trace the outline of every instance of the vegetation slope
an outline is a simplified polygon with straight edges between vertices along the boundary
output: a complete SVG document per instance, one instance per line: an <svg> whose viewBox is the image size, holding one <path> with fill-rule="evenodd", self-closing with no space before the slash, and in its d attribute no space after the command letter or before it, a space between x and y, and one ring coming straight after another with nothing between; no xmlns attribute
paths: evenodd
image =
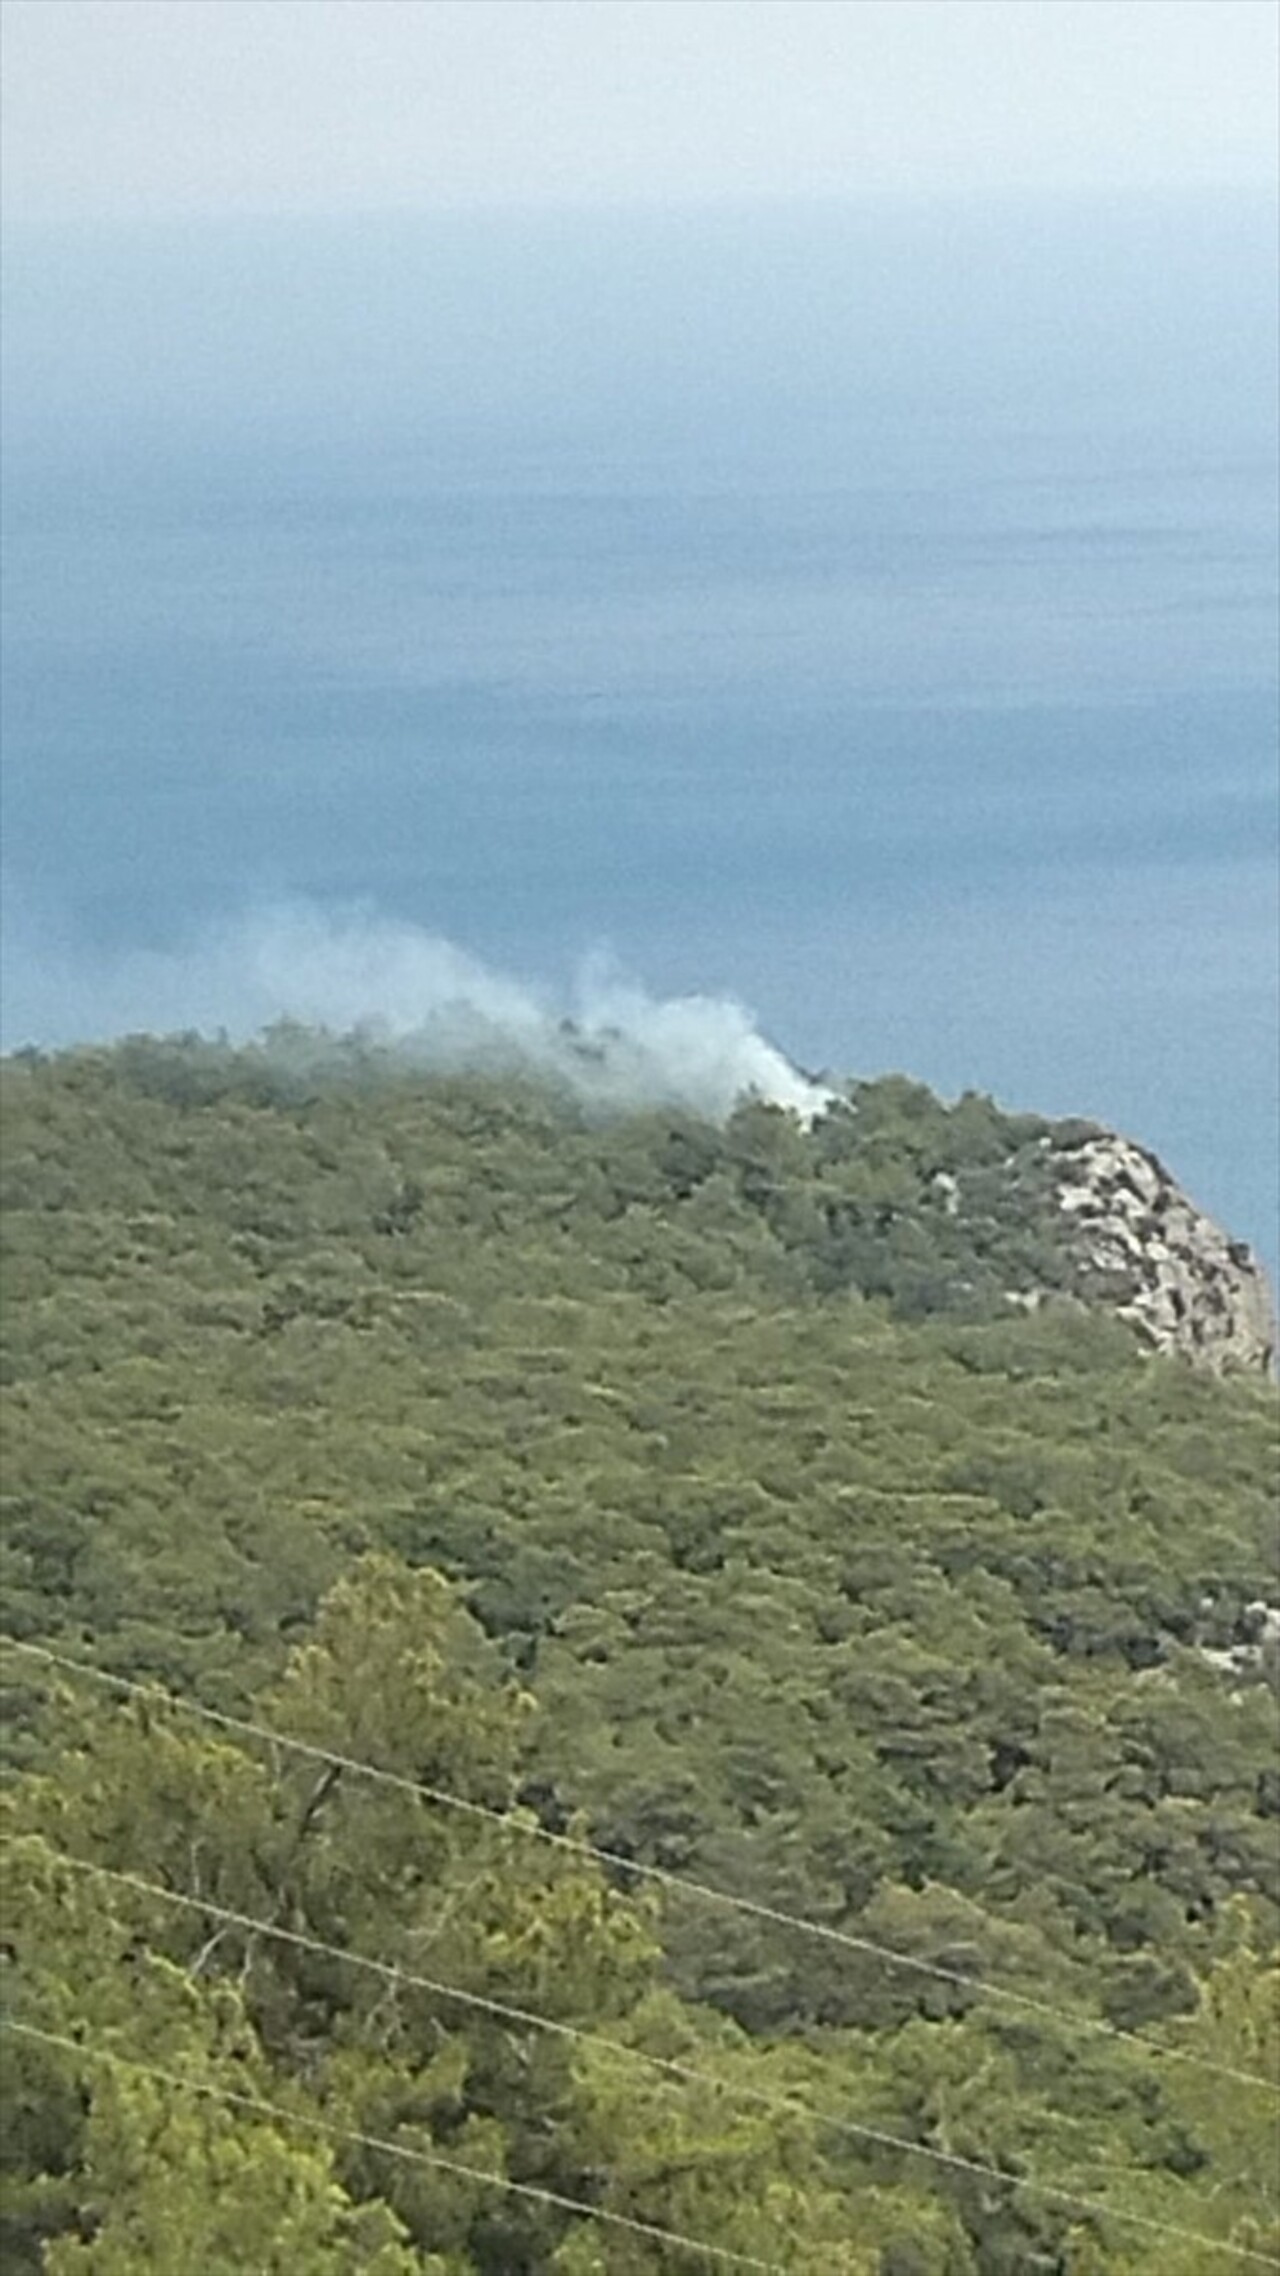
<svg viewBox="0 0 1280 2276"><path fill-rule="evenodd" d="M74 2276L181 2276L181 2271L553 2276L755 2264L813 2276L1190 2276L1280 2254L1274 2153L1277 1858L1274 1671L1250 1641L1274 1572L1274 1392L1143 1356L1119 1322L1075 1304L1038 1162L1079 1132L897 1081L860 1085L811 1131L755 1103L720 1129L669 1112L601 1121L546 1087L426 1075L373 1049L288 1034L257 1051L151 1041L5 1065L4 1673L9 1705L5 1926L13 2030L5 2044L4 2265ZM146 1687L146 1695L81 1678L39 1646ZM1063 1299L1029 1316L1006 1298L1030 1279ZM482 1807L462 1812L410 1790L421 1782ZM244 1719L320 1752L254 1739Z"/></svg>

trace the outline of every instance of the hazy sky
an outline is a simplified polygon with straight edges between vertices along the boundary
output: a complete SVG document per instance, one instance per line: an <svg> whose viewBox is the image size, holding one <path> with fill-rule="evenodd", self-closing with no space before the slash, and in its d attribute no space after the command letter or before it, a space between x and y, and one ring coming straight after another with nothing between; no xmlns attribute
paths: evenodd
<svg viewBox="0 0 1280 2276"><path fill-rule="evenodd" d="M659 200L997 189L1236 185L1270 180L1276 161L1275 94L1280 13L1271 0L2 0L6 70L4 173L9 219L566 201Z"/></svg>

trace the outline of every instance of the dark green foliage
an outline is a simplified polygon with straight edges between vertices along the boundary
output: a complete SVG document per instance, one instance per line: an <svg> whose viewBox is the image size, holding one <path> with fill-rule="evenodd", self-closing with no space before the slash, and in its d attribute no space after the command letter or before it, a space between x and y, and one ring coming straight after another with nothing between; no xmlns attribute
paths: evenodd
<svg viewBox="0 0 1280 2276"><path fill-rule="evenodd" d="M1274 1395L1143 1358L1123 1326L1073 1302L1044 1165L1080 1133L894 1080L860 1086L811 1132L755 1103L720 1130L674 1113L601 1121L539 1086L423 1076L374 1046L286 1031L260 1051L156 1040L5 1067L6 1287L3 1626L235 1711L253 1699L283 1727L586 1830L604 1846L1101 2021L1217 2045L1220 2061L1256 2068L1261 1939L1276 1927L1274 1704L1247 1607L1274 1586ZM1196 2076L933 1977L669 1892L652 1923L589 1875L573 1880L542 1976L501 1955L505 1914L442 1960L498 1994L708 2056L745 2081L1194 2229L1264 2236L1266 2186L1252 2117L1231 2128ZM1185 2272L1172 2247L892 2155L668 2095L451 2028L427 2063L430 2019L393 2047L324 1967L250 1972L233 1940L193 1993L157 1976L154 2046L221 2064L221 1974L273 2095L301 2092L318 2058L359 2123L417 2125L581 2195L603 2165L623 2201L687 2227L816 2273ZM412 1946L427 1885L464 1887L483 1865L341 1787L291 1858L307 1797L192 1741L168 1765L87 1700L51 1710L42 1681L6 1659L20 1828L180 1885L197 1848L225 1900L384 1956ZM664 2268L618 2239L337 2162L343 2201L326 2199L326 2159L262 2128L261 2205L292 2203L306 2268L461 2276ZM155 2206L87 2261L72 2240L83 2106L65 2061L21 2065L9 2239L20 2269L55 2231L58 2270L163 2269ZM44 1969L70 2016L77 1940L99 1935L104 2000L137 1923L91 1925L70 1898ZM218 2144L177 2130L167 2151L199 2221L216 2222ZM509 1864L502 1904L554 1910L545 1875ZM194 1945L150 1920L147 1949L186 1983ZM93 2155L128 2165L124 2103ZM24 1902L48 1903L48 1861L28 1850ZM1008 1291L1061 1288L1063 1303L1020 1314ZM419 1683L427 1725L399 1711Z"/></svg>

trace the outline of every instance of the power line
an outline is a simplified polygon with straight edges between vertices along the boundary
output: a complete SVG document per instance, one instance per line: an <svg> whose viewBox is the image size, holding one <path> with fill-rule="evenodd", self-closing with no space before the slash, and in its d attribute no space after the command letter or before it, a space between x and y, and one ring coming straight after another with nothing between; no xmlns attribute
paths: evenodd
<svg viewBox="0 0 1280 2276"><path fill-rule="evenodd" d="M787 2116L798 2116L859 2141L926 2158L1115 2219L1134 2221L1185 2241L1224 2251L1237 2250L1199 2234L1124 2212L1071 2191L1010 2174L987 2164L856 2121L828 2114L792 2096L726 2080L675 2059L657 2056L618 2040L348 1950L299 1931L291 1930L126 1872L74 1857L46 1842L45 1847L61 1865L304 1950L369 1971L394 1984L439 1995L504 2020L538 2028L577 2043L626 2058L678 2080L752 2103ZM1266 2255L1253 2255L1269 2266L1280 2267Z"/></svg>
<svg viewBox="0 0 1280 2276"><path fill-rule="evenodd" d="M1103 2035L1234 2082L1276 2093L1280 2088L1273 2079L1170 2046L1139 2031L1061 2007L1037 1997L896 1949L866 1937L793 1914L758 1899L732 1894L696 1879L544 1826L535 1819L492 1806L209 1706L189 1697L115 1673L46 1646L0 1634L0 1644L153 1705L180 1710L218 1727L373 1781L439 1806L543 1842L617 1872L647 1880L679 1894L688 1895L1054 2020L1071 2029Z"/></svg>
<svg viewBox="0 0 1280 2276"><path fill-rule="evenodd" d="M748 2100L775 2113L805 2119L856 2138L886 2139L872 2130L816 2109L794 2097L726 2079L673 2058L669 2058L506 2001L496 1999L258 1918L127 1872L76 1857L45 1842L48 1853L69 1870L107 1881L200 1915L376 1975L395 1986L428 1992L506 2021L538 2029L596 2050L622 2057L684 2083L707 2088L730 2099Z"/></svg>
<svg viewBox="0 0 1280 2276"><path fill-rule="evenodd" d="M318 2115L296 2111L245 2092L195 2079L4 2016L0 2027L84 2059L155 2080L171 2087L319 2133L329 2138L409 2162L439 2169L452 2175L616 2227L656 2242L678 2246L707 2260L760 2272L765 2276L787 2276L781 2266L561 2194L543 2186L522 2182L449 2158L337 2124Z"/></svg>
<svg viewBox="0 0 1280 2276"><path fill-rule="evenodd" d="M815 2106L792 2095L733 2080L670 2057L660 2056L626 2042L459 1986L250 1915L123 1870L73 1856L41 1838L47 1853L66 1869L124 1887L210 1919L377 1975L394 1987L423 1991L507 2021L534 2028L608 2054L617 2055L679 2082L705 2088L730 2100L746 2101L783 2117L800 2117L825 2130L918 2152L922 2145L893 2137Z"/></svg>
<svg viewBox="0 0 1280 2276"><path fill-rule="evenodd" d="M405 2160L438 2167L461 2177L506 2190L667 2243L675 2244L721 2262L765 2272L763 2276L787 2276L780 2266L577 2200L534 2184L520 2183L450 2159L373 2136L230 2089L214 2086L176 2074L9 2017L0 2017L0 2027L60 2048L78 2056L149 2076L185 2091L194 2092ZM1280 2269L1280 2259L1247 2246L1221 2240L1057 2186L1023 2178L992 2165L868 2127L853 2128L877 2146L924 2157L943 2166L1062 2204L1075 2214L1090 2214L1141 2228L1150 2233L1273 2270Z"/></svg>

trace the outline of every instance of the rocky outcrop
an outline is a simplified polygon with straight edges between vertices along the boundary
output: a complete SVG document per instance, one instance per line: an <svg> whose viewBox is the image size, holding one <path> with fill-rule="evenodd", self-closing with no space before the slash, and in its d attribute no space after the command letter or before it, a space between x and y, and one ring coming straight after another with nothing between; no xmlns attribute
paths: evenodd
<svg viewBox="0 0 1280 2276"><path fill-rule="evenodd" d="M1199 1646L1200 1658L1227 1675L1248 1675L1256 1672L1269 1676L1273 1683L1280 1677L1280 1608L1259 1598L1246 1603L1236 1622L1235 1640L1225 1647ZM1204 1609L1213 1611L1213 1601L1205 1600Z"/></svg>
<svg viewBox="0 0 1280 2276"><path fill-rule="evenodd" d="M1262 1269L1246 1244L1230 1238L1195 1206L1152 1152L1116 1134L1100 1132L1050 1156L1053 1189L1081 1295L1106 1302L1158 1351L1179 1353L1214 1372L1269 1370L1275 1361L1276 1325L1272 1296Z"/></svg>

